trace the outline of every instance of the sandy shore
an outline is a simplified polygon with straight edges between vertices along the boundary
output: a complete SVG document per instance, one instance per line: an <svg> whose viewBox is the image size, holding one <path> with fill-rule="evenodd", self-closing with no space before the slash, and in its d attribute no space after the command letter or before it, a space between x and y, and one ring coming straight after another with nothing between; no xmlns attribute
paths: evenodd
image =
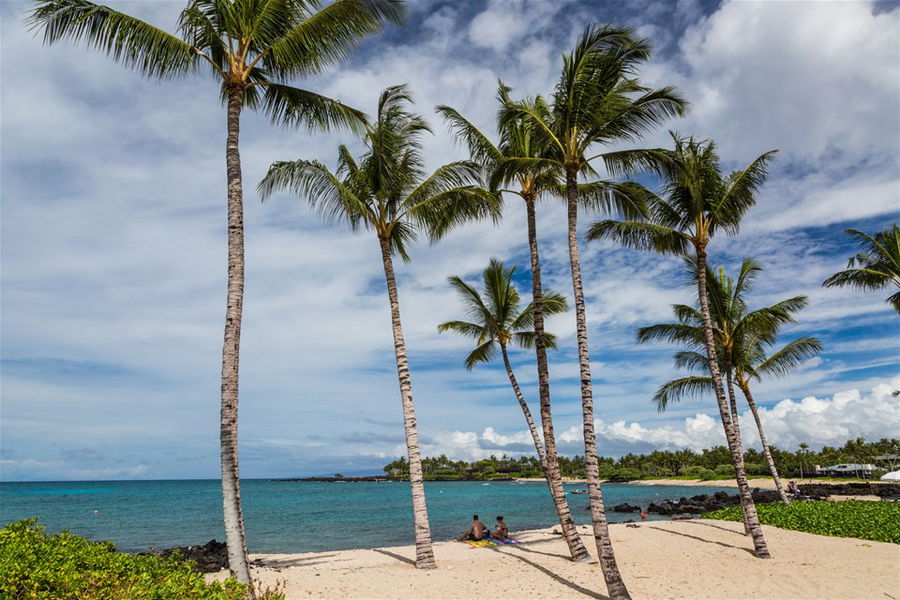
<svg viewBox="0 0 900 600"><path fill-rule="evenodd" d="M900 600L900 545L823 536L763 527L773 559L760 561L751 554L752 544L739 523L699 520L648 522L632 528L620 523L609 527L621 572L635 600L668 599L712 600L741 599L771 599L842 600L859 599ZM548 529L516 533L522 544L495 548L472 548L460 542L442 542L434 545L439 568L428 572L413 568L413 546L286 555L253 555L265 565L252 571L265 587L282 580L287 598L432 600L469 599L500 595L504 597L530 599L607 598L599 565L573 564L569 559L563 538ZM591 550L596 552L586 526L580 525ZM210 577L224 578L225 572Z"/></svg>

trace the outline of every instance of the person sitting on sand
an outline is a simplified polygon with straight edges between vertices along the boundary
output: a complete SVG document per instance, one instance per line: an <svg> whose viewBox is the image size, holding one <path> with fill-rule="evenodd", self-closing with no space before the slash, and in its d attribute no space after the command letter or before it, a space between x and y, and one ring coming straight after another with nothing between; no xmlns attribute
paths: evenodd
<svg viewBox="0 0 900 600"><path fill-rule="evenodd" d="M483 540L489 532L489 528L479 520L477 513L476 515L473 515L473 521L469 528L461 537L458 541L468 541L466 540L478 541Z"/></svg>
<svg viewBox="0 0 900 600"><path fill-rule="evenodd" d="M503 516L496 516L497 524L495 527L493 535L498 538L509 538L509 532L508 528L503 519Z"/></svg>

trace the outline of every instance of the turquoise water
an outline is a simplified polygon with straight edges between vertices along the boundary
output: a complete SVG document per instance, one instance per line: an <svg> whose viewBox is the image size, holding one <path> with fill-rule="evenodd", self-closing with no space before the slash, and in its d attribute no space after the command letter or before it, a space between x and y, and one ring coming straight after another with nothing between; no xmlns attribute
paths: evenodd
<svg viewBox="0 0 900 600"><path fill-rule="evenodd" d="M182 480L172 481L61 482L0 483L0 524L36 516L51 532L65 529L93 540L113 540L121 550L133 551L203 543L211 539L224 540L220 483L216 480ZM410 493L407 482L372 483L281 482L265 480L242 480L242 492L249 550L258 553L288 553L404 545L413 542ZM428 482L425 489L434 540L455 539L467 526L474 512L486 523L493 523L495 515L503 515L511 530L552 526L558 521L545 484L541 482ZM723 490L728 488L604 484L604 503L609 507L624 502L638 504ZM569 494L568 499L577 523L590 523L587 496ZM634 514L609 512L611 523L635 518ZM584 484L567 484L567 490L584 488Z"/></svg>

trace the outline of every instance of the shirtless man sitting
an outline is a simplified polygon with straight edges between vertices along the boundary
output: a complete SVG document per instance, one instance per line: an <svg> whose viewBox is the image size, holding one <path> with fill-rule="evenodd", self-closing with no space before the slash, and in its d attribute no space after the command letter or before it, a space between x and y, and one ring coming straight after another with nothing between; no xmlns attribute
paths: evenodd
<svg viewBox="0 0 900 600"><path fill-rule="evenodd" d="M474 517L469 529L461 536L458 541L465 541L469 540L478 541L482 540L486 537L486 533L489 533L488 527L480 521L477 514L472 516Z"/></svg>

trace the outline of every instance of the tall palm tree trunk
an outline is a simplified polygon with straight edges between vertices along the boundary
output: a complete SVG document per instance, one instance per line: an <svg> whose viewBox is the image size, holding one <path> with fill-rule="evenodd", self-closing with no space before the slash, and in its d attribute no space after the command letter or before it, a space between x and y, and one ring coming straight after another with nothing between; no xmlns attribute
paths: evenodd
<svg viewBox="0 0 900 600"><path fill-rule="evenodd" d="M618 568L610 538L608 528L599 480L599 470L597 456L589 352L587 336L586 315L580 268L580 261L577 234L577 173L568 169L567 176L568 242L576 318L583 415L583 427L585 451L585 463L592 521L596 546L601 567L610 597L614 600L630 600L630 596Z"/></svg>
<svg viewBox="0 0 900 600"><path fill-rule="evenodd" d="M232 89L229 93L227 108L227 140L226 144L228 253L227 302L222 360L220 426L220 446L224 520L229 566L232 575L241 583L251 584L248 557L241 502L238 460L238 391L239 357L244 281L244 239L242 193L242 176L239 149L240 116L243 100L243 89Z"/></svg>
<svg viewBox="0 0 900 600"><path fill-rule="evenodd" d="M757 410L756 405L747 382L739 380L739 385L747 401L757 426L763 451L780 497L785 505L790 505L790 500L783 486L776 466Z"/></svg>
<svg viewBox="0 0 900 600"><path fill-rule="evenodd" d="M577 562L588 562L591 558L578 533L566 498L557 456L551 409L548 364L544 325L542 284L536 228L535 198L526 195L525 199L532 277L532 302L535 337L535 348L539 387L540 412L545 448L545 476L560 523L561 529L573 560Z"/></svg>
<svg viewBox="0 0 900 600"><path fill-rule="evenodd" d="M390 243L387 238L379 236L383 263L390 305L395 353L403 412L404 426L408 455L409 475L412 499L416 549L416 567L422 569L431 569L436 568L426 504L418 434L413 399L411 381L400 316L398 296L392 261Z"/></svg>
<svg viewBox="0 0 900 600"><path fill-rule="evenodd" d="M510 382L524 415L535 446L536 451L544 469L546 472L546 458L542 443L530 410L518 384L508 357L507 349L505 344L501 343L500 346L504 363Z"/></svg>
<svg viewBox="0 0 900 600"><path fill-rule="evenodd" d="M717 359L708 299L706 275L707 255L705 247L699 244L696 249L698 261L698 294L700 305L709 367L714 386L718 406L725 430L726 440L731 453L742 506L747 516L747 522L754 545L757 558L770 558L770 556L747 481L739 445L723 388Z"/></svg>
<svg viewBox="0 0 900 600"><path fill-rule="evenodd" d="M733 382L733 371L730 361L726 361L726 376L731 418L740 456L740 467L746 471L746 467L743 454L742 436L740 426L735 392ZM742 504L742 512L745 535L750 535L750 529L748 515L746 510L746 506Z"/></svg>

